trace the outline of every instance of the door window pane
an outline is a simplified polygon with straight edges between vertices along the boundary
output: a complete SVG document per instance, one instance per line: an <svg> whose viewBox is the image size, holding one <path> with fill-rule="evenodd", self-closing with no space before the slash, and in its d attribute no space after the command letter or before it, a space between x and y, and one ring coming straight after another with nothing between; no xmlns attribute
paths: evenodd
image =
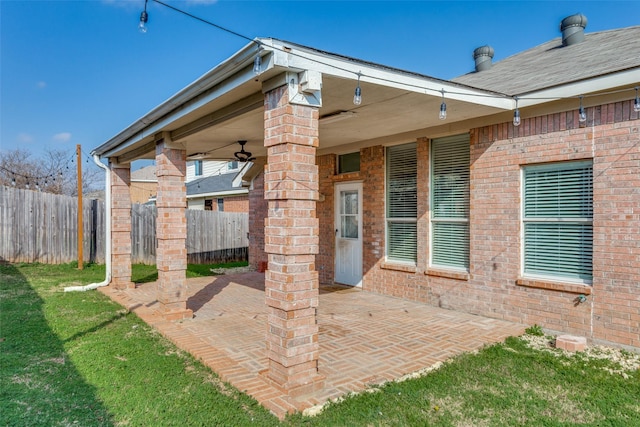
<svg viewBox="0 0 640 427"><path fill-rule="evenodd" d="M342 191L340 194L341 201L340 205L341 225L341 237L346 238L358 238L358 207L359 203L358 196L358 191L351 190L353 191Z"/></svg>

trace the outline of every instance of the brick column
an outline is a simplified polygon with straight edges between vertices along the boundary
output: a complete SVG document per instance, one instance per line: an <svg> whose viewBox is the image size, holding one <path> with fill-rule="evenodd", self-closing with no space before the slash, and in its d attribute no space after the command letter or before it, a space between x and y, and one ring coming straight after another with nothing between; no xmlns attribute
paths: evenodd
<svg viewBox="0 0 640 427"><path fill-rule="evenodd" d="M268 269L265 274L265 291L268 310L268 323L266 345L269 362L266 376L273 383L291 396L298 396L322 388L324 378L318 374L319 349L316 310L318 303L318 273L315 269L315 256L318 252L318 220L316 216L316 201L318 197L318 169L316 165L316 148L318 144L318 108L289 104L287 90L286 86L265 93L265 145L268 155L264 179L265 198L268 202L268 217L265 221L265 251L268 255Z"/></svg>
<svg viewBox="0 0 640 427"><path fill-rule="evenodd" d="M156 258L158 273L158 299L164 317L169 320L192 318L192 311L186 308L186 271L187 261L186 238L187 231L186 224L186 187L184 181L186 173L186 152L183 146L172 142L168 133L164 132L156 144L156 168L158 181L157 206L157 218L156 231L158 244Z"/></svg>
<svg viewBox="0 0 640 427"><path fill-rule="evenodd" d="M131 207L130 184L130 164L119 164L110 162L111 198L111 269L112 273L111 280L111 285L116 289L123 289L135 287L131 280Z"/></svg>

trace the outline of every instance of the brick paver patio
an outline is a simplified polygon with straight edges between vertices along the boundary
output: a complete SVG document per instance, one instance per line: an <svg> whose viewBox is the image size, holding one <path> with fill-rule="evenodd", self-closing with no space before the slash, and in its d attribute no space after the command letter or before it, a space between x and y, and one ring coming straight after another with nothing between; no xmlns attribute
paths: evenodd
<svg viewBox="0 0 640 427"><path fill-rule="evenodd" d="M265 348L266 312L264 293L264 273L251 272L241 274L189 279L187 308L193 310L195 318L178 322L167 322L157 314L156 283L138 284L136 289L116 290L111 287L100 288L102 292L135 313L177 345L210 367L224 380L250 395L282 419L287 412L298 411L351 392L361 391L370 385L388 381L430 366L462 352L478 349L487 344L501 341L509 336L523 334L525 326L510 322L441 309L418 303L370 293L358 289L338 286L321 287L318 313L320 353L319 373L325 377L325 386L322 391L296 399L290 398L266 381L262 373L268 366Z"/></svg>

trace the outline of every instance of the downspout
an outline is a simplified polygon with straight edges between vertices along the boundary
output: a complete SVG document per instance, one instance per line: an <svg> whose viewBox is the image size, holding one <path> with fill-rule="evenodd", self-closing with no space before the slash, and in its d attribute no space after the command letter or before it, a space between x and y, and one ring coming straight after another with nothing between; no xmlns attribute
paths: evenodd
<svg viewBox="0 0 640 427"><path fill-rule="evenodd" d="M64 287L64 292L81 291L93 290L99 287L107 286L111 281L112 272L111 271L111 188L110 169L100 161L98 155L94 153L93 158L94 163L99 167L105 170L105 207L106 211L105 238L105 258L106 276L104 281L98 283L94 283L83 286Z"/></svg>

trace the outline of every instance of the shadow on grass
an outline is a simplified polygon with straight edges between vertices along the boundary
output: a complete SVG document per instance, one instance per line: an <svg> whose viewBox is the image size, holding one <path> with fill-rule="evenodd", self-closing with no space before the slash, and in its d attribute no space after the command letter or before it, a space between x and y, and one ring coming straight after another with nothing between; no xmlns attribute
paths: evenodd
<svg viewBox="0 0 640 427"><path fill-rule="evenodd" d="M114 322L126 316L127 312L121 312L93 327L81 332L79 332L68 338L63 341L65 343L69 342L74 341L87 335L95 332L108 326Z"/></svg>
<svg viewBox="0 0 640 427"><path fill-rule="evenodd" d="M51 329L43 313L43 301L23 275L16 268L0 260L0 323L1 327L0 346L0 422L4 425L77 425L110 426L114 425L113 418L97 396L96 389L91 385L85 382L65 351L63 343Z"/></svg>

